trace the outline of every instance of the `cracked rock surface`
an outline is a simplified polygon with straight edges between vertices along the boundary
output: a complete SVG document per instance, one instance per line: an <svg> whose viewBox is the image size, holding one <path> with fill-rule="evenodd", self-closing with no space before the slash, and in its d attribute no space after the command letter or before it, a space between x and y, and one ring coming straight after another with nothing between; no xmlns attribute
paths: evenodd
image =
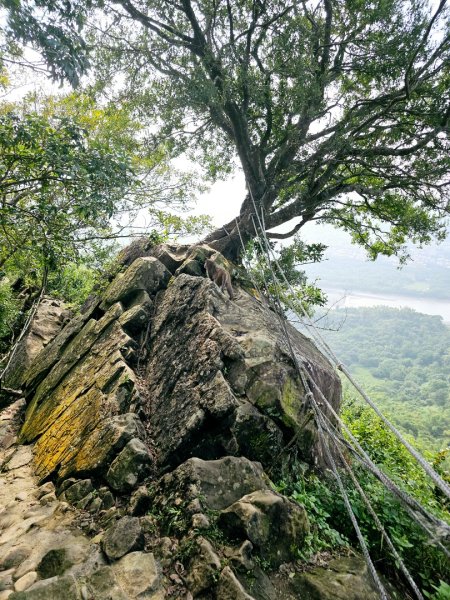
<svg viewBox="0 0 450 600"><path fill-rule="evenodd" d="M244 278L233 279L234 301L204 275L204 261L215 253L207 245L148 247L144 241L123 254L122 269L98 298L92 298L70 322L62 313L52 323L32 325L31 331L48 335L31 358L15 372L25 398L0 412L0 600L194 600L293 600L297 598L328 600L349 588L349 598L372 598L370 583L358 556L352 564L336 560L331 569L318 568L302 574L293 567L310 528L306 510L275 491L269 478L295 467L299 460L310 468L326 466L308 400L290 352L280 318ZM310 340L288 325L289 337L298 362L313 378L335 410L339 411L341 383L330 365ZM233 267L217 254L214 258L234 275Z"/></svg>

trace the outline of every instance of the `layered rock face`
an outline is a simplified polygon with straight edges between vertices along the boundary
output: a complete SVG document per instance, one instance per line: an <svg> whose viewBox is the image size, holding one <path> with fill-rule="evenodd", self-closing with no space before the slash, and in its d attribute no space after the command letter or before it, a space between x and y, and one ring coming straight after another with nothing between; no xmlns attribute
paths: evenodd
<svg viewBox="0 0 450 600"><path fill-rule="evenodd" d="M204 274L203 263L214 252L207 247L158 246L135 260L47 344L27 368L19 381L28 402L19 442L33 445L35 472L40 482L54 481L59 499L92 516L96 547L104 563L75 570L60 569L53 584L58 594L66 579L74 598L84 598L83 589L97 598L248 598L333 598L333 586L324 583L321 589L313 577L281 576L280 566L295 559L310 528L304 508L273 491L269 477L290 468L294 461L324 466L312 413L292 357L280 316L273 312L247 281L235 285L233 302ZM288 325L289 339L296 356L335 409L339 409L340 383L329 364L310 341ZM11 596L11 600L39 598L46 592L41 571L40 580ZM347 586L364 586L364 598L373 598L363 567L348 574ZM152 573L151 581L139 588L134 571ZM103 595L109 585L116 593Z"/></svg>
<svg viewBox="0 0 450 600"><path fill-rule="evenodd" d="M180 274L157 299L151 327L151 351L145 377L149 400L144 409L159 451L159 461L162 468L174 467L190 456L212 459L228 454L245 456L262 462L265 467L273 467L286 444L295 434L301 458L311 463L322 461L310 410L305 400L305 393L291 356L280 319L262 300L240 288L234 301L229 300L214 283L204 278ZM312 376L334 408L339 409L340 384L328 363L309 340L292 327L288 326L290 339L298 359Z"/></svg>
<svg viewBox="0 0 450 600"><path fill-rule="evenodd" d="M35 315L26 335L19 344L13 357L3 376L3 387L14 389L18 389L22 383L24 374L34 360L48 343L52 341L57 334L70 317L70 313L61 301L53 299L45 296L38 307Z"/></svg>
<svg viewBox="0 0 450 600"><path fill-rule="evenodd" d="M105 470L123 447L132 440L144 437L144 428L135 413L138 406L138 396L135 373L132 367L136 365L139 336L150 318L152 302L149 293L153 295L168 283L171 274L157 259L143 258L135 261L125 274L115 279L103 297L91 302L84 312L71 321L41 353L24 376L23 386L27 397L31 399L21 433L21 441L35 441L35 457L38 476L43 479L53 474L62 477L72 474Z"/></svg>

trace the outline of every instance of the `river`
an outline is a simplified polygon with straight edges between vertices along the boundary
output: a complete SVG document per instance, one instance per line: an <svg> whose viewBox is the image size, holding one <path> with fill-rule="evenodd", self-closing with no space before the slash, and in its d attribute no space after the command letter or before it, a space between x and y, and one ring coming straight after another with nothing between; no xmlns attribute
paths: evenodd
<svg viewBox="0 0 450 600"><path fill-rule="evenodd" d="M411 296L397 296L385 294L378 294L358 291L346 292L342 290L334 289L323 289L328 297L328 305L341 308L348 307L360 307L385 306L395 308L410 308L425 314L441 316L445 322L450 324L450 301L434 299L419 298Z"/></svg>

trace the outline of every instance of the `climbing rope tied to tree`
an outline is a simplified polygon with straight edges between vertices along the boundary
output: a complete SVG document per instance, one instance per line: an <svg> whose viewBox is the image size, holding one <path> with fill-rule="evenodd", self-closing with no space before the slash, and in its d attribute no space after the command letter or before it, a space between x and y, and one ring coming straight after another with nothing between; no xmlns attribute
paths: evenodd
<svg viewBox="0 0 450 600"><path fill-rule="evenodd" d="M449 500L450 498L450 487L424 458L411 445L398 430L382 413L368 395L355 380L343 363L337 357L318 329L305 309L300 304L302 311L302 315L298 315L296 307L290 307L301 321L305 320L307 324L311 329L313 337L335 368L343 373L354 388L383 421L386 425L394 434L399 441L417 461L436 485ZM273 278L278 287L282 287L273 267L274 263L284 283L290 291L294 298L296 293L288 280L271 247L265 231L263 211L259 212L255 201L253 200L254 211L258 222L259 227L255 227L255 232L263 254L265 257ZM292 344L288 341L288 344L292 351Z"/></svg>
<svg viewBox="0 0 450 600"><path fill-rule="evenodd" d="M443 543L450 543L450 527L444 522L431 515L423 506L401 489L375 465L334 409L312 377L310 373L306 372L293 349L283 312L282 305L278 294L281 284L273 266L275 264L278 272L294 298L295 293L276 257L265 234L264 219L263 214L259 214L254 200L254 215L259 226L253 220L257 242L275 283L275 301L288 349L305 391L305 398L310 404L314 414L322 446L329 465L342 495L347 512L354 528L370 573L382 599L387 599L387 594L377 574L346 492L329 444L331 443L373 519L376 527L381 533L417 599L423 600L423 596L405 565L347 461L340 450L340 444L350 450L363 466L369 469L389 491L397 497L414 520L427 534L431 543L435 544L449 557L450 553ZM319 346L335 368L343 373L375 412L389 428L395 436L424 469L427 474L446 496L450 498L450 491L447 485L426 461L403 437L381 412L357 383L323 338L305 309L301 315L296 315L301 321L306 320ZM330 412L337 423L343 428L351 442L343 437L326 415L325 408ZM322 407L319 406L311 389L310 383L321 399ZM296 433L284 449L291 447L297 438ZM243 253L245 249L243 238L238 231ZM270 294L268 281L264 282L266 294ZM255 288L261 293L255 281Z"/></svg>

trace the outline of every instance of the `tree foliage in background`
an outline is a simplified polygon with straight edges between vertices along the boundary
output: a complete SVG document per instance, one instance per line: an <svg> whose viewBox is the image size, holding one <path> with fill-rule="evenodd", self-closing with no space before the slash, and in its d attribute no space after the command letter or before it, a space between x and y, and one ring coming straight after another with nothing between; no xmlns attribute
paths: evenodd
<svg viewBox="0 0 450 600"><path fill-rule="evenodd" d="M239 252L237 224L246 240L255 236L252 214L258 212L270 237L289 237L309 221L322 220L345 227L372 255L397 253L407 239L421 243L444 234L443 219L448 213L449 46L450 42L447 0L441 0L432 14L427 0L343 0L313 0L286 2L279 0L209 0L173 2L169 0L76 0L68 6L52 0L42 2L2 0L8 14L7 35L40 47L55 77L77 82L90 60L99 87L132 100L142 120L149 116L160 124L153 137L170 141L178 150L192 149L203 160L210 177L231 169L237 157L245 175L248 191L237 218L211 234L207 240L230 256ZM280 234L271 230L294 219L290 231ZM94 50L88 57L87 46Z"/></svg>
<svg viewBox="0 0 450 600"><path fill-rule="evenodd" d="M450 330L439 316L421 314L409 309L395 309L383 307L341 309L329 313L327 320L328 328L339 330L325 332L327 339L339 357L353 372L375 402L403 431L411 435L426 449L439 450L450 446Z"/></svg>
<svg viewBox="0 0 450 600"><path fill-rule="evenodd" d="M19 312L19 304L15 298L9 282L5 280L0 280L0 354L6 349L1 342L2 339L10 335Z"/></svg>
<svg viewBox="0 0 450 600"><path fill-rule="evenodd" d="M32 289L40 286L44 270L48 270L47 289L73 303L80 304L117 248L116 240L157 230L167 237L180 233L200 233L209 224L203 216L183 219L181 215L188 207L198 186L189 173L182 174L169 167L168 153L163 145L150 151L144 139L141 126L132 116L126 105L96 104L92 98L82 94L70 94L58 97L30 95L19 101L0 101L0 272L13 285L19 279L23 288Z"/></svg>
<svg viewBox="0 0 450 600"><path fill-rule="evenodd" d="M16 80L5 71L5 77L0 84L6 94L0 104L0 292L2 302L0 317L1 352L7 348L8 342L22 325L29 307L45 279L47 292L77 306L81 305L94 287L102 281L118 250L118 239L153 233L164 240L179 234L198 234L208 228L208 220L203 216L183 217L199 187L192 175L169 167L169 153L163 145L150 149L141 126L125 103L97 103L86 94L75 93L56 96L29 94L20 100L10 101L8 94Z"/></svg>
<svg viewBox="0 0 450 600"><path fill-rule="evenodd" d="M0 160L2 176L0 183L0 217L1 231L0 266L20 252L51 264L64 256L67 260L77 244L81 244L93 231L108 232L109 221L126 192L134 177L129 158L113 149L92 142L77 122L69 118L49 119L45 116L34 113L19 115L11 110L0 113Z"/></svg>

